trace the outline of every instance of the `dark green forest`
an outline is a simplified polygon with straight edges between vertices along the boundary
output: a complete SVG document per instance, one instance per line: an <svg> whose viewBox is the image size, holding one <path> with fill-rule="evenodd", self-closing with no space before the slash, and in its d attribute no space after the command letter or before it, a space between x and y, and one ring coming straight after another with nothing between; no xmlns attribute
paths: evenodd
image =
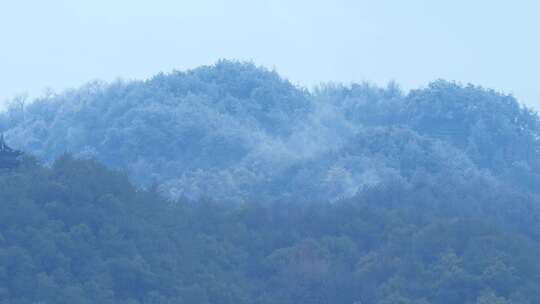
<svg viewBox="0 0 540 304"><path fill-rule="evenodd" d="M211 66L159 75L144 81L97 82L60 93L51 93L34 100L13 99L5 112L0 113L0 128L10 145L26 152L19 167L0 171L0 304L73 303L249 303L446 304L450 303L481 304L537 303L540 296L540 119L536 112L519 103L514 97L494 90L442 80L405 93L395 82L383 87L367 84L324 84L309 90L294 85L273 71L247 63L223 60Z"/></svg>

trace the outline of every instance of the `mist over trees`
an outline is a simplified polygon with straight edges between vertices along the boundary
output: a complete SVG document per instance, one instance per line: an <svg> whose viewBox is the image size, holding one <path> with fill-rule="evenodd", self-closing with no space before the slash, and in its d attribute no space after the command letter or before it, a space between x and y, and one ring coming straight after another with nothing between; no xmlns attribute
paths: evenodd
<svg viewBox="0 0 540 304"><path fill-rule="evenodd" d="M440 80L406 94L393 82L382 88L368 84L324 84L310 91L295 86L274 72L252 64L223 60L211 66L159 75L145 81L96 83L34 100L16 99L0 117L0 126L9 144L28 153L19 169L0 172L0 303L226 303L336 303L359 304L536 303L540 293L540 120L537 114L508 95L480 87Z"/></svg>

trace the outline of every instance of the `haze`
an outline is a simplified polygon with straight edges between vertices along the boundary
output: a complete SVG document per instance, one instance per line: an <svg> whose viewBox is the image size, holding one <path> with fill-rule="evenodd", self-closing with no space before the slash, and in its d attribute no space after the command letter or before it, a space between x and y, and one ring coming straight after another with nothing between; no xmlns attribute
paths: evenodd
<svg viewBox="0 0 540 304"><path fill-rule="evenodd" d="M141 1L30 1L5 1L0 4L0 100L4 101L26 91L32 98L43 93L46 87L58 91L97 79L109 81L119 78L134 79L147 78L161 71L181 70L212 63L221 58L247 60L275 69L293 82L308 87L327 81L355 82L369 81L380 85L394 79L406 89L420 87L439 78L477 84L513 94L523 103L540 109L540 89L537 85L536 73L540 68L540 45L536 36L540 21L536 17L540 5L533 1L507 2L497 1L454 1L450 2L414 1L249 1Z"/></svg>

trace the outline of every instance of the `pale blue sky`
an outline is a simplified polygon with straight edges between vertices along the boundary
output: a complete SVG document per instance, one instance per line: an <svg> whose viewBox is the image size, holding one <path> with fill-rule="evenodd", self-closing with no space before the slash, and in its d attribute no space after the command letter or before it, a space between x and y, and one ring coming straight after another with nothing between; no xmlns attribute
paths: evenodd
<svg viewBox="0 0 540 304"><path fill-rule="evenodd" d="M394 79L407 89L419 87L439 78L477 84L514 94L522 102L540 109L540 86L537 81L540 68L540 1L467 1L463 0L443 1L412 0L402 1L305 1L206 0L190 1L154 0L143 1L131 0L44 1L30 0L2 1L0 7L0 102L25 91L33 97L40 94L48 87L58 91L93 80L140 79L149 77L161 71L181 70L215 62L219 58L247 60L275 69L293 82L310 87L315 84L328 81L356 82L365 80L380 84Z"/></svg>

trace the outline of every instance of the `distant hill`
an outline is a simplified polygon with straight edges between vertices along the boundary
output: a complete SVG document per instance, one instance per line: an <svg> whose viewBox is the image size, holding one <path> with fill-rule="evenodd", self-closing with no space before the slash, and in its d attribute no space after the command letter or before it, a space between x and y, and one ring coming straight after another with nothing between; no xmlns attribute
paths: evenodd
<svg viewBox="0 0 540 304"><path fill-rule="evenodd" d="M293 85L273 71L247 63L222 60L213 65L182 72L160 74L146 81L137 81L88 84L78 89L37 99L24 108L14 106L0 116L0 121L9 143L49 162L65 151L82 158L94 158L114 168L124 170L136 184L144 187L157 186L166 197L197 200L202 197L223 201L280 200L284 199L334 201L359 195L362 189L395 180L411 183L414 176L436 172L441 176L483 176L520 191L538 193L540 182L540 123L537 114L517 102L513 97L478 87L439 80L426 87L404 94L394 82L382 89L368 84L338 85L323 85L310 92Z"/></svg>

